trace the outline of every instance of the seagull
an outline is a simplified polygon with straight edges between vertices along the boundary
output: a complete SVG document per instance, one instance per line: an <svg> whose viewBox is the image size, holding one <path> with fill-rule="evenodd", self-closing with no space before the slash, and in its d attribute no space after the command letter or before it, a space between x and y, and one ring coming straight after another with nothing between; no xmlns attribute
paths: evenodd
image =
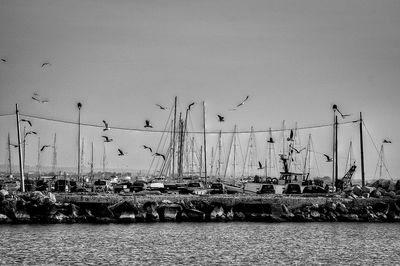
<svg viewBox="0 0 400 266"><path fill-rule="evenodd" d="M236 106L236 107L240 107L241 106L249 99L249 95L247 96L246 97L241 103Z"/></svg>
<svg viewBox="0 0 400 266"><path fill-rule="evenodd" d="M323 154L326 158L327 159L326 162L332 162L333 160L334 159L329 156L325 154Z"/></svg>
<svg viewBox="0 0 400 266"><path fill-rule="evenodd" d="M103 136L101 137L105 138L104 142L110 142L114 140L112 139L107 136Z"/></svg>
<svg viewBox="0 0 400 266"><path fill-rule="evenodd" d="M48 62L46 62L41 65L42 68L48 66L52 65Z"/></svg>
<svg viewBox="0 0 400 266"><path fill-rule="evenodd" d="M21 119L22 122L27 122L32 128L32 124L31 121L25 119Z"/></svg>
<svg viewBox="0 0 400 266"><path fill-rule="evenodd" d="M269 143L274 143L274 141L272 137L270 137L269 140L266 141Z"/></svg>
<svg viewBox="0 0 400 266"><path fill-rule="evenodd" d="M142 145L144 149L149 149L150 151L151 153L152 151L151 147L145 146L147 145Z"/></svg>
<svg viewBox="0 0 400 266"><path fill-rule="evenodd" d="M383 143L392 143L392 141L390 140L385 139L384 138Z"/></svg>
<svg viewBox="0 0 400 266"><path fill-rule="evenodd" d="M295 149L297 148L292 147L292 150L297 151L295 152L299 153L305 149L306 148L303 148L299 150Z"/></svg>
<svg viewBox="0 0 400 266"><path fill-rule="evenodd" d="M41 100L36 97L37 96L32 96L32 99L37 101L37 102L41 103Z"/></svg>
<svg viewBox="0 0 400 266"><path fill-rule="evenodd" d="M20 147L19 146L18 144L11 144L10 142L10 145L16 148Z"/></svg>
<svg viewBox="0 0 400 266"><path fill-rule="evenodd" d="M258 168L259 170L264 169L264 168L261 163L260 160L258 163L259 167Z"/></svg>
<svg viewBox="0 0 400 266"><path fill-rule="evenodd" d="M189 103L188 110L192 109L191 108L195 103L196 102L192 102L190 105Z"/></svg>
<svg viewBox="0 0 400 266"><path fill-rule="evenodd" d="M37 135L37 132L33 131L29 131L25 133L25 137L30 134L33 134Z"/></svg>
<svg viewBox="0 0 400 266"><path fill-rule="evenodd" d="M103 131L111 130L110 129L107 122L105 120L101 121L104 123L105 129L104 127Z"/></svg>
<svg viewBox="0 0 400 266"><path fill-rule="evenodd" d="M47 103L50 101L46 99L41 99L40 95L38 93L34 93L34 96L32 96L32 99L40 103L45 104L43 103Z"/></svg>
<svg viewBox="0 0 400 266"><path fill-rule="evenodd" d="M293 138L294 134L292 129L290 132L290 137L286 139L288 140L286 141L293 141L294 139Z"/></svg>
<svg viewBox="0 0 400 266"><path fill-rule="evenodd" d="M217 115L217 116L219 120L219 122L224 122L224 117L220 115Z"/></svg>
<svg viewBox="0 0 400 266"><path fill-rule="evenodd" d="M160 105L161 104L156 104L156 106L157 106L162 110L168 109L167 108Z"/></svg>
<svg viewBox="0 0 400 266"><path fill-rule="evenodd" d="M1 58L1 62L6 63L7 63L7 59L3 58Z"/></svg>
<svg viewBox="0 0 400 266"><path fill-rule="evenodd" d="M152 126L149 120L145 120L145 126L143 127L148 128L152 128Z"/></svg>
<svg viewBox="0 0 400 266"><path fill-rule="evenodd" d="M121 149L118 149L119 154L117 155L119 156L123 156L127 154L128 153L124 153Z"/></svg>
<svg viewBox="0 0 400 266"><path fill-rule="evenodd" d="M157 156L161 156L163 159L164 160L165 160L165 156L164 155L159 153L156 153L153 155Z"/></svg>
<svg viewBox="0 0 400 266"><path fill-rule="evenodd" d="M39 150L42 151L47 147L51 147L51 145L43 145L41 149Z"/></svg>
<svg viewBox="0 0 400 266"><path fill-rule="evenodd" d="M50 101L46 99L44 100L39 101L43 104L48 103Z"/></svg>

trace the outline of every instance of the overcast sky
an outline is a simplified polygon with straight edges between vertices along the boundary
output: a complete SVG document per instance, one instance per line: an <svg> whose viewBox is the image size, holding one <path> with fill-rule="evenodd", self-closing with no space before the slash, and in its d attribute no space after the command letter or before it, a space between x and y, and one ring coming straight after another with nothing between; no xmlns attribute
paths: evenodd
<svg viewBox="0 0 400 266"><path fill-rule="evenodd" d="M155 129L163 129L170 112L157 109L155 103L171 107L176 95L182 112L193 100L197 103L192 112L193 130L202 130L201 102L206 101L207 130L214 131L222 130L231 131L236 123L240 132L254 126L255 130L279 129L285 119L287 128L318 125L332 123L332 104L337 103L342 112L354 115L342 121L356 120L362 111L368 130L379 150L383 139L391 139L393 144L385 146L386 161L392 176L397 178L400 171L399 139L400 89L400 1L345 0L325 1L250 0L246 1L224 0L181 1L85 0L0 0L0 57L8 61L0 64L0 115L14 112L16 102L23 114L76 122L78 115L76 104L82 101L81 122L100 125L104 118L112 127L143 128L145 119L150 119ZM153 157L139 145L157 146L161 134L113 130L109 134L115 141L107 144L108 167L127 167L147 170ZM36 119L31 119L34 129L40 133L41 144L51 144L57 132L58 165L75 166L77 161L77 126ZM316 151L332 155L332 128L317 129L299 131L304 147L309 133L313 136ZM350 139L354 142L354 153L358 157L358 125L342 125L339 135L342 169ZM7 132L11 133L12 142L16 140L15 117L0 117L0 163L6 163ZM87 143L86 154L89 158L89 143L93 141L95 148L95 166L100 167L102 151L102 132L100 128L82 127L82 135ZM367 175L373 177L378 157L369 135L365 132ZM35 165L37 160L37 137L29 136L27 150L27 164ZM258 160L264 160L266 134L258 133L257 138ZM330 166L321 155L318 162L322 176L331 174ZM51 165L52 152L48 151L42 155L42 164ZM46 104L41 104L31 98L35 92L50 101ZM227 111L243 100L249 94L249 100L236 111ZM116 155L118 146L129 152L123 159ZM248 134L240 134L242 149L246 149ZM225 116L225 123L218 123L216 114ZM215 137L210 136L209 149L216 144ZM228 147L231 136L227 133L223 138ZM41 67L44 62L50 62L51 66Z"/></svg>

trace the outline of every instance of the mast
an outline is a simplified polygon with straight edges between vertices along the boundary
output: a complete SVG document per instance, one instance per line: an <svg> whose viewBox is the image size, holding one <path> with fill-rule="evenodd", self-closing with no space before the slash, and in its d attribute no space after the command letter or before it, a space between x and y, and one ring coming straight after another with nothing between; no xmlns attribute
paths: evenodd
<svg viewBox="0 0 400 266"><path fill-rule="evenodd" d="M207 188L207 154L206 137L206 118L205 103L203 100L203 131L204 149L204 163L205 181L205 185Z"/></svg>
<svg viewBox="0 0 400 266"><path fill-rule="evenodd" d="M82 138L81 147L81 152L80 163L80 167L82 173L84 170L84 138ZM83 178L83 173L82 176ZM78 179L79 181L79 176Z"/></svg>
<svg viewBox="0 0 400 266"><path fill-rule="evenodd" d="M218 142L218 169L216 175L219 176L220 176L221 163L221 159L222 145L222 130L219 131Z"/></svg>
<svg viewBox="0 0 400 266"><path fill-rule="evenodd" d="M26 128L24 125L23 134L23 138L22 142L23 146L23 150L22 154L23 160L23 166L25 170L25 160L26 162L25 157L26 159L25 155L26 147L25 148L26 144Z"/></svg>
<svg viewBox="0 0 400 266"><path fill-rule="evenodd" d="M175 150L176 132L176 125L177 107L177 96L175 96L174 105L174 117L173 128L172 145L173 143L172 150L172 178L174 178L175 174Z"/></svg>
<svg viewBox="0 0 400 266"><path fill-rule="evenodd" d="M91 144L91 178L93 181L94 177L94 168L93 170L94 166L94 154L93 141Z"/></svg>
<svg viewBox="0 0 400 266"><path fill-rule="evenodd" d="M338 178L338 117L339 116L335 115L335 157L334 161L335 165L335 185Z"/></svg>
<svg viewBox="0 0 400 266"><path fill-rule="evenodd" d="M363 124L362 114L360 111L360 122L359 126L360 130L360 144L361 162L361 170L362 186L365 186L365 177L364 160L364 154L363 139L362 122Z"/></svg>
<svg viewBox="0 0 400 266"><path fill-rule="evenodd" d="M229 165L230 157L234 141L235 137L236 125L234 127L233 135L232 133L232 138L229 150L227 161L224 173L224 180L226 177L227 172Z"/></svg>
<svg viewBox="0 0 400 266"><path fill-rule="evenodd" d="M106 149L104 141L103 143L103 151L102 166L102 172L103 178L105 177L105 173L106 157Z"/></svg>
<svg viewBox="0 0 400 266"><path fill-rule="evenodd" d="M56 132L54 135L53 150L53 156L52 167L52 171L55 175L56 172L57 160L56 142Z"/></svg>
<svg viewBox="0 0 400 266"><path fill-rule="evenodd" d="M11 178L12 174L12 168L11 153L11 148L10 137L10 133L8 133L8 154L9 170L9 175Z"/></svg>
<svg viewBox="0 0 400 266"><path fill-rule="evenodd" d="M20 130L20 122L19 117L18 104L16 104L16 110L17 128L18 145L19 155L19 165L20 171L21 187L21 191L24 192L25 192L24 179L24 171L22 153L21 141Z"/></svg>
<svg viewBox="0 0 400 266"><path fill-rule="evenodd" d="M233 154L233 174L234 184L236 184L236 124L235 126L234 133L234 137Z"/></svg>
<svg viewBox="0 0 400 266"><path fill-rule="evenodd" d="M40 147L40 137L38 137L38 154L37 158L38 158L37 164L38 178L39 179L40 179L41 175L40 158L41 160L40 156L41 158L40 154L41 156L40 152L41 154Z"/></svg>
<svg viewBox="0 0 400 266"><path fill-rule="evenodd" d="M304 161L303 176L306 176L307 170L307 163L310 164L310 152L311 138L311 134L309 134L308 145L307 143L306 152L305 159ZM310 168L309 166L308 173L309 175L310 173Z"/></svg>

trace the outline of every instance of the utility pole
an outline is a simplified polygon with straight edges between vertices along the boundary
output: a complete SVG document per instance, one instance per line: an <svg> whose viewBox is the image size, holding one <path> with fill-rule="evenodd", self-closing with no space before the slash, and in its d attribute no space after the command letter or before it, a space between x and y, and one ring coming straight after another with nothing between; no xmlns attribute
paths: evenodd
<svg viewBox="0 0 400 266"><path fill-rule="evenodd" d="M21 191L24 192L25 192L24 179L24 171L22 153L21 141L20 130L20 121L19 117L18 104L16 104L16 110L17 128L18 145L19 155L19 165L20 171L21 187Z"/></svg>
<svg viewBox="0 0 400 266"><path fill-rule="evenodd" d="M9 175L11 178L12 174L12 168L11 153L11 148L10 137L10 133L8 133L8 154L9 170Z"/></svg>
<svg viewBox="0 0 400 266"><path fill-rule="evenodd" d="M77 172L78 170L77 176L77 180L79 180L80 176L80 133L81 135L80 125L81 117L80 112L82 105L79 101L77 105L78 109L78 163L78 167Z"/></svg>
<svg viewBox="0 0 400 266"><path fill-rule="evenodd" d="M362 186L365 186L365 176L364 159L364 154L363 139L362 123L363 124L362 114L360 111L360 121L359 125L360 131L360 144L361 162L361 172Z"/></svg>

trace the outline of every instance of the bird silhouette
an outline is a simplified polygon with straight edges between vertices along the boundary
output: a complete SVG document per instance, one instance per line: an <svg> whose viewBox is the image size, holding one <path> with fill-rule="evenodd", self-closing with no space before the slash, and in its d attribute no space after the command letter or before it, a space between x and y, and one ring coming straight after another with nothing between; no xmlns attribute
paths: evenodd
<svg viewBox="0 0 400 266"><path fill-rule="evenodd" d="M152 126L149 120L145 120L145 126L143 127L148 128L152 128Z"/></svg>
<svg viewBox="0 0 400 266"><path fill-rule="evenodd" d="M37 135L37 132L33 131L29 131L25 133L25 137L30 134L33 134Z"/></svg>
<svg viewBox="0 0 400 266"><path fill-rule="evenodd" d="M241 103L240 103L235 107L240 107L241 106L249 99L249 95L247 96L246 97Z"/></svg>
<svg viewBox="0 0 400 266"><path fill-rule="evenodd" d="M303 148L299 150L295 149L297 148L292 147L292 149L298 153L302 153L300 152L302 151L306 148Z"/></svg>
<svg viewBox="0 0 400 266"><path fill-rule="evenodd" d="M219 120L219 122L224 122L224 117L220 115L217 115L217 116Z"/></svg>
<svg viewBox="0 0 400 266"><path fill-rule="evenodd" d="M114 140L112 139L107 136L101 136L105 139L104 142L111 142Z"/></svg>
<svg viewBox="0 0 400 266"><path fill-rule="evenodd" d="M123 156L127 154L127 153L124 152L120 149L118 149L119 154L117 155L119 156Z"/></svg>
<svg viewBox="0 0 400 266"><path fill-rule="evenodd" d="M258 165L259 167L258 168L259 170L264 169L264 168L261 163L262 162L258 161Z"/></svg>
<svg viewBox="0 0 400 266"><path fill-rule="evenodd" d="M164 159L162 160L165 160L165 156L162 154L158 153L154 153L154 156L160 156Z"/></svg>
<svg viewBox="0 0 400 266"><path fill-rule="evenodd" d="M195 103L196 102L192 102L190 105L189 103L188 110L192 109L191 108Z"/></svg>
<svg viewBox="0 0 400 266"><path fill-rule="evenodd" d="M34 96L32 96L32 99L40 103L41 103L41 100Z"/></svg>
<svg viewBox="0 0 400 266"><path fill-rule="evenodd" d="M287 137L287 141L293 141L294 139L293 140L294 134L292 129L290 132L290 135L288 139Z"/></svg>
<svg viewBox="0 0 400 266"><path fill-rule="evenodd" d="M22 122L27 122L31 127L32 125L31 121L25 119L21 119Z"/></svg>
<svg viewBox="0 0 400 266"><path fill-rule="evenodd" d="M333 160L334 159L329 156L325 154L323 154L326 158L326 162L332 162Z"/></svg>
<svg viewBox="0 0 400 266"><path fill-rule="evenodd" d="M11 143L9 144L15 148L18 148L20 146L17 144L11 144Z"/></svg>
<svg viewBox="0 0 400 266"><path fill-rule="evenodd" d="M3 58L0 59L2 61L0 62L7 63L7 59Z"/></svg>
<svg viewBox="0 0 400 266"><path fill-rule="evenodd" d="M384 138L383 143L392 143L392 141L390 140L385 139Z"/></svg>
<svg viewBox="0 0 400 266"><path fill-rule="evenodd" d="M48 66L52 65L48 62L46 62L41 65L42 68Z"/></svg>
<svg viewBox="0 0 400 266"><path fill-rule="evenodd" d="M162 110L168 109L166 107L159 105L161 104L156 104L156 106L157 106Z"/></svg>
<svg viewBox="0 0 400 266"><path fill-rule="evenodd" d="M43 145L40 150L41 151L43 151L45 148L50 147L52 146L50 145Z"/></svg>
<svg viewBox="0 0 400 266"><path fill-rule="evenodd" d="M149 149L150 151L151 152L152 152L152 148L145 145L142 145L144 149Z"/></svg>
<svg viewBox="0 0 400 266"><path fill-rule="evenodd" d="M104 124L103 132L104 131L110 130L110 127L109 127L107 122L105 120L102 121Z"/></svg>
<svg viewBox="0 0 400 266"><path fill-rule="evenodd" d="M269 143L274 143L274 141L272 137L271 137L266 141Z"/></svg>
<svg viewBox="0 0 400 266"><path fill-rule="evenodd" d="M34 96L33 94L32 99L40 103L45 104L43 103L47 103L50 101L47 99L42 99L38 93L34 93Z"/></svg>

